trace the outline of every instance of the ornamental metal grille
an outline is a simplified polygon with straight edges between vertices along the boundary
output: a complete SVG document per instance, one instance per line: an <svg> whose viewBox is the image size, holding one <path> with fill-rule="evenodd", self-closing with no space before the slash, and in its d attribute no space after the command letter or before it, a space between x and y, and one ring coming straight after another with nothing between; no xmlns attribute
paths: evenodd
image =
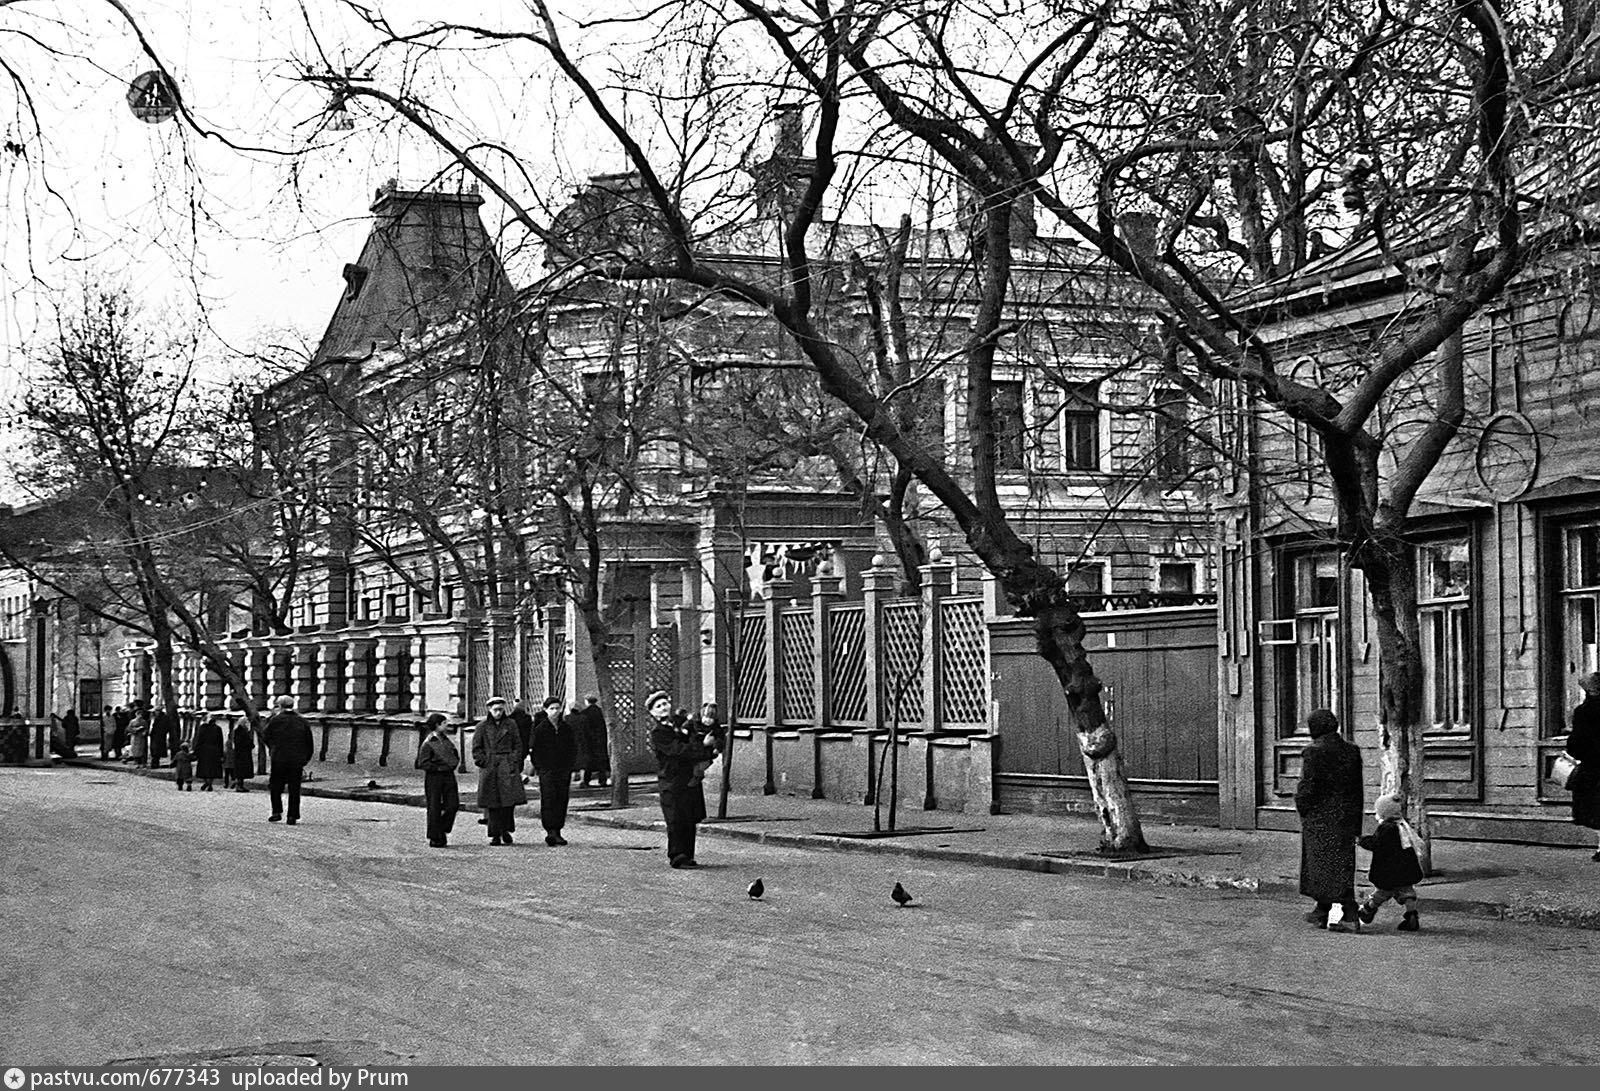
<svg viewBox="0 0 1600 1091"><path fill-rule="evenodd" d="M510 702L517 696L518 685L514 638L512 634L502 634L496 638L495 692Z"/></svg>
<svg viewBox="0 0 1600 1091"><path fill-rule="evenodd" d="M662 690L676 697L677 628L670 625L651 629L648 636L648 652L639 688L643 695L658 690Z"/></svg>
<svg viewBox="0 0 1600 1091"><path fill-rule="evenodd" d="M815 706L812 677L814 660L813 616L810 610L787 610L780 614L779 630L781 637L779 652L781 722L812 723Z"/></svg>
<svg viewBox="0 0 1600 1091"><path fill-rule="evenodd" d="M757 723L764 721L767 714L765 671L766 624L764 614L745 614L739 620L739 637L736 650L735 673L735 716L738 722Z"/></svg>
<svg viewBox="0 0 1600 1091"><path fill-rule="evenodd" d="M467 718L474 719L479 714L487 700L491 696L492 668L490 643L487 636L472 638L469 650L469 679Z"/></svg>
<svg viewBox="0 0 1600 1091"><path fill-rule="evenodd" d="M987 724L989 703L988 681L989 675L987 641L981 600L950 599L939 603L942 625L939 653L942 672L941 714L945 725L974 726Z"/></svg>
<svg viewBox="0 0 1600 1091"><path fill-rule="evenodd" d="M897 717L900 724L919 724L923 718L922 685L923 670L922 653L922 602L914 601L885 604L881 611L881 633L883 674L881 680L882 706L887 720Z"/></svg>
<svg viewBox="0 0 1600 1091"><path fill-rule="evenodd" d="M608 672L613 690L612 707L609 711L615 722L625 725L636 724L634 634L630 632L612 633L602 667ZM620 733L623 738L625 751L632 751L634 732L625 730Z"/></svg>
<svg viewBox="0 0 1600 1091"><path fill-rule="evenodd" d="M832 718L835 723L846 725L864 724L866 717L866 664L864 634L865 611L863 605L830 607L827 615L830 668L829 684L832 688Z"/></svg>
<svg viewBox="0 0 1600 1091"><path fill-rule="evenodd" d="M544 632L535 630L523 632L521 661L522 679L519 693L532 705L539 706L550 695L546 691L546 641Z"/></svg>
<svg viewBox="0 0 1600 1091"><path fill-rule="evenodd" d="M563 702L563 708L569 704L566 681L566 638L563 630L557 629L552 632L553 637L546 651L549 658L549 674L550 684L549 695L559 697Z"/></svg>

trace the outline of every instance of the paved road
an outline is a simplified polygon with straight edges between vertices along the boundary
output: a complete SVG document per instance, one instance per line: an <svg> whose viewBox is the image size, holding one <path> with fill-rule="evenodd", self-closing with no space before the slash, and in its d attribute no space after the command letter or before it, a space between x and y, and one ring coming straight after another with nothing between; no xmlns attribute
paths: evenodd
<svg viewBox="0 0 1600 1091"><path fill-rule="evenodd" d="M1600 1062L1600 1036L1561 1041L1562 1028L1600 1026L1600 934L1435 915L1418 936L1395 934L1392 907L1381 931L1356 936L1321 933L1299 922L1300 905L1245 896L771 847L723 839L702 840L700 872L667 869L659 835L576 825L564 850L531 843L491 849L468 814L450 850L426 848L418 809L308 798L301 827L266 824L266 795L179 793L165 783L86 770L0 770L0 943L0 1065L301 1053L344 1064L391 1059L421 1063L1091 1063ZM897 878L921 899L902 911L886 895ZM742 892L760 874L769 894L758 904Z"/></svg>

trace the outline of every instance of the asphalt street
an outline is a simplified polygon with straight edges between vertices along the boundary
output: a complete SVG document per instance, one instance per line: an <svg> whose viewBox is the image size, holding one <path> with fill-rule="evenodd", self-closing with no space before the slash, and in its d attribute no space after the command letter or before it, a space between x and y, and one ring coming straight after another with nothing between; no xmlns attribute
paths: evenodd
<svg viewBox="0 0 1600 1091"><path fill-rule="evenodd" d="M567 848L545 848L532 810L521 808L516 846L490 848L472 814L461 815L450 849L428 849L418 808L307 798L300 827L268 824L266 793L180 793L165 782L79 770L0 769L0 1065L305 1056L337 1063L1599 1063L1600 933L1425 914L1422 934L1398 934L1392 905L1369 933L1338 936L1304 925L1299 902L702 838L699 872L668 869L661 834L572 824ZM918 900L902 910L888 896L899 880ZM759 875L768 894L754 903L744 890Z"/></svg>

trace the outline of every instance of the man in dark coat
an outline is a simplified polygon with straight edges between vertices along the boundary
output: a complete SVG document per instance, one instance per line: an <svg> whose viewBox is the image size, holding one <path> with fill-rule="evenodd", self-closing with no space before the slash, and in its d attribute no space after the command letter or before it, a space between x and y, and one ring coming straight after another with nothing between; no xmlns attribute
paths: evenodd
<svg viewBox="0 0 1600 1091"><path fill-rule="evenodd" d="M78 716L74 708L68 708L62 719L66 748L69 756L76 757L76 750L78 743L80 727Z"/></svg>
<svg viewBox="0 0 1600 1091"><path fill-rule="evenodd" d="M515 723L519 731L524 752L531 753L532 735L535 724L535 717L529 713L524 699L518 698L514 703L509 716Z"/></svg>
<svg viewBox="0 0 1600 1091"><path fill-rule="evenodd" d="M456 775L460 762L459 752L448 735L445 714L435 712L427 718L428 734L420 745L414 764L416 768L424 771L424 788L426 808L426 833L430 847L445 848L459 807L459 793Z"/></svg>
<svg viewBox="0 0 1600 1091"><path fill-rule="evenodd" d="M112 716L113 733L112 740L113 757L119 762L122 758L122 750L129 744L129 733L133 715L131 709L127 706L118 706Z"/></svg>
<svg viewBox="0 0 1600 1091"><path fill-rule="evenodd" d="M696 868L695 845L696 821L693 798L701 789L694 779L697 764L712 760L714 753L688 724L674 724L671 700L665 692L657 691L647 698L645 706L652 723L650 739L658 764L658 780L660 803L667 828L667 855L672 868Z"/></svg>
<svg viewBox="0 0 1600 1091"><path fill-rule="evenodd" d="M170 733L167 718L169 714L165 706L149 714L148 756L150 768L158 768L169 751Z"/></svg>
<svg viewBox="0 0 1600 1091"><path fill-rule="evenodd" d="M222 726L215 718L208 717L196 727L193 754L196 778L202 781L201 792L214 791L214 781L224 776L224 738Z"/></svg>
<svg viewBox="0 0 1600 1091"><path fill-rule="evenodd" d="M531 748L530 756L539 785L541 823L546 833L546 844L553 847L567 845L562 833L567 813L572 774L577 749L572 726L568 719L560 715L560 700L553 697L547 699L539 714L532 721Z"/></svg>
<svg viewBox="0 0 1600 1091"><path fill-rule="evenodd" d="M492 845L512 845L515 827L514 808L528 800L521 778L521 769L526 756L517 724L507 715L506 702L502 697L492 697L488 703L486 718L477 725L472 744L474 763L479 769L477 800L487 819L487 831Z"/></svg>
<svg viewBox="0 0 1600 1091"><path fill-rule="evenodd" d="M1573 797L1573 822L1593 830L1600 830L1600 673L1592 673L1579 680L1585 699L1573 710L1571 727L1564 750L1579 764L1570 776L1567 786ZM1600 863L1600 844L1591 859Z"/></svg>
<svg viewBox="0 0 1600 1091"><path fill-rule="evenodd" d="M580 763L583 771L581 786L588 787L592 778L596 778L600 787L609 786L610 773L609 750L606 721L597 696L590 694L585 697L586 706L582 711L582 727L578 742L580 750Z"/></svg>
<svg viewBox="0 0 1600 1091"><path fill-rule="evenodd" d="M1319 709L1311 713L1306 722L1313 740L1303 751L1301 775L1295 796L1296 808L1301 817L1302 845L1300 892L1316 900L1316 907L1305 916L1308 922L1340 931L1359 930L1354 885L1356 862L1355 849L1364 810L1361 754L1359 748L1341 738L1337 720L1331 711ZM1342 905L1343 921L1329 927L1328 916L1335 900Z"/></svg>
<svg viewBox="0 0 1600 1091"><path fill-rule="evenodd" d="M233 729L231 736L233 786L236 792L243 793L248 791L247 781L255 776L254 761L255 740L249 724L242 720Z"/></svg>
<svg viewBox="0 0 1600 1091"><path fill-rule="evenodd" d="M109 759L114 728L115 715L112 706L104 705L101 712L99 737L100 753L101 760Z"/></svg>
<svg viewBox="0 0 1600 1091"><path fill-rule="evenodd" d="M268 821L277 822L284 818L282 795L287 789L288 799L287 824L294 825L299 821L301 790L304 768L315 754L315 742L309 723L295 711L293 697L286 695L277 698L278 710L267 723L262 736L270 755L269 790L271 794L271 813Z"/></svg>

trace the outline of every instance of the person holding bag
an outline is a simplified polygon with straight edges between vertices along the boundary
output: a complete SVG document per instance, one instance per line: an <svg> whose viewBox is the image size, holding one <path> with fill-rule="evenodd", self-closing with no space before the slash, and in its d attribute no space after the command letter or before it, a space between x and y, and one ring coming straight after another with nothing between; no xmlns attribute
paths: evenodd
<svg viewBox="0 0 1600 1091"><path fill-rule="evenodd" d="M1592 830L1600 831L1600 673L1589 673L1579 680L1585 699L1573 710L1571 727L1564 750L1576 764L1565 783L1572 796L1573 822ZM1600 842L1591 859L1600 863Z"/></svg>

